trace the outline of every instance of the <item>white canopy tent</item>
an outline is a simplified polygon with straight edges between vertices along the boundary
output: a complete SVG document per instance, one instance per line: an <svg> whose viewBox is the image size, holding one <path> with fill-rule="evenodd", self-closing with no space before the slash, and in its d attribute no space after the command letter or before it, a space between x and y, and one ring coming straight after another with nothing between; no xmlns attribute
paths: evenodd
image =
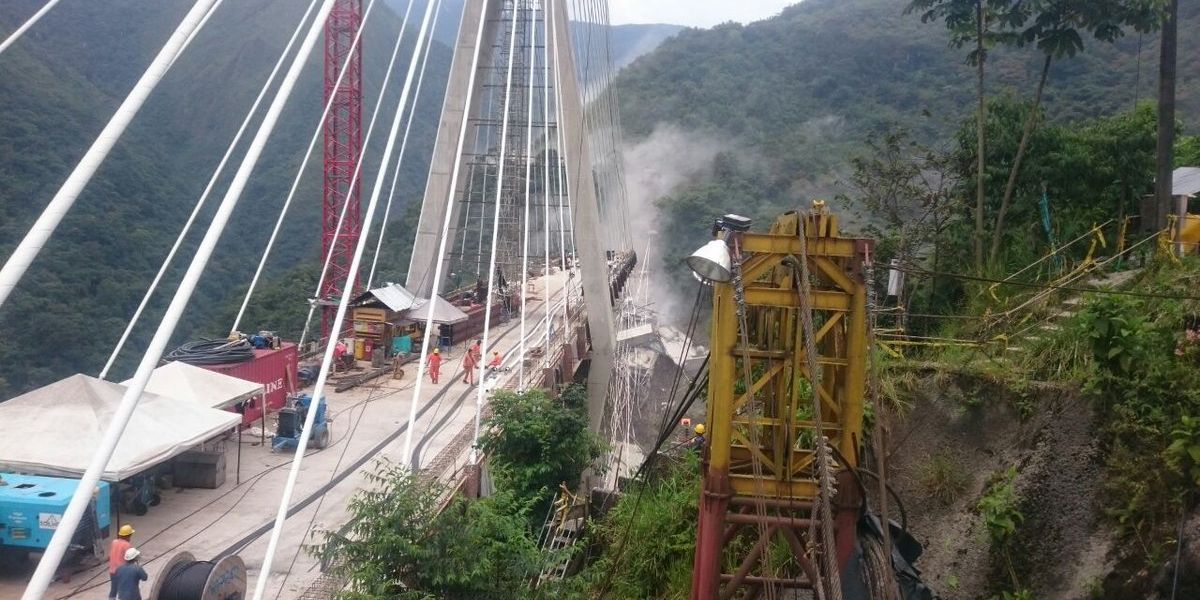
<svg viewBox="0 0 1200 600"><path fill-rule="evenodd" d="M159 367L154 370L145 389L148 392L180 400L190 401L202 406L217 409L228 408L263 393L263 385L176 361ZM128 385L131 381L124 381L121 385Z"/></svg>
<svg viewBox="0 0 1200 600"><path fill-rule="evenodd" d="M0 404L0 423L4 424L5 435L0 435L0 469L49 476L78 477L84 473L125 392L126 386L83 375L75 375ZM237 425L240 421L240 415L145 392L101 478L106 481L115 482L128 478L184 452L210 438Z"/></svg>
<svg viewBox="0 0 1200 600"><path fill-rule="evenodd" d="M419 300L404 318L413 321L422 322L427 320L432 309L433 315L433 322L439 324L455 324L465 321L469 318L466 313L440 296L435 296L433 302L426 300Z"/></svg>
<svg viewBox="0 0 1200 600"><path fill-rule="evenodd" d="M414 294L399 284L390 283L383 287L370 290L359 295L351 304L356 305L361 305L374 300L381 303L393 312L402 312L410 309L422 301Z"/></svg>

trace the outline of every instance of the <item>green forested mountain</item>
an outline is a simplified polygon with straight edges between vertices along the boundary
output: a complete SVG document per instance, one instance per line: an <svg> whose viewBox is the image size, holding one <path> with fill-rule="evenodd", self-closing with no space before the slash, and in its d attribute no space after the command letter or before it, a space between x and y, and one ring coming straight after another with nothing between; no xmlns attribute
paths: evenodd
<svg viewBox="0 0 1200 600"><path fill-rule="evenodd" d="M733 207L763 219L813 198L845 192L851 157L864 151L866 141L899 125L920 141L941 146L952 146L952 135L974 110L974 71L964 64L965 51L947 47L948 35L940 23L922 24L918 15L904 15L908 0L807 0L784 10L780 16L748 25L727 24L708 30L685 29L623 71L617 80L627 144L649 139L656 130L680 131L709 152L700 153L703 164L678 165L668 160L636 162L628 168L664 178L669 169L684 168L692 174L688 184L660 203L667 246L661 256L672 262L702 242L712 217ZM1109 46L1088 38L1082 55L1054 63L1043 103L1050 118L1059 123L1114 114L1156 95L1158 36L1131 34ZM1032 96L1041 56L1034 48L996 50L990 56L988 82L991 95L1026 100ZM1189 132L1200 131L1200 49L1194 36L1181 33L1179 53L1179 117ZM1179 32L1194 31L1200 24L1200 4L1181 3Z"/></svg>
<svg viewBox="0 0 1200 600"><path fill-rule="evenodd" d="M97 373L133 310L307 5L283 0L244 0L224 4L159 86L0 313L0 380L8 383L0 398L74 372ZM51 197L191 4L185 0L148 3L132 0L61 4L0 58L0 256L7 256ZM292 97L192 303L178 337L223 334L222 309L241 298L322 109L319 47ZM315 260L320 246L320 150L319 145L268 268L267 277L277 278ZM399 202L407 202L423 189L450 51L436 43L401 181ZM400 23L382 2L364 34L364 129ZM0 5L0 35L5 35L41 5L39 0L14 0ZM168 296L162 294L128 348L123 364L128 368L148 338ZM369 152L378 156L403 75L399 70ZM393 277L407 268L384 257L383 268ZM187 262L179 259L167 286L173 289ZM399 62L405 66L416 32L410 31ZM389 257L398 254L404 245L397 236L386 246ZM205 209L210 216L225 188L220 184ZM273 322L246 322L244 329L279 327ZM364 172L364 198L369 193L375 170ZM199 225L189 241L187 256L204 231ZM393 210L393 221L402 220L405 210Z"/></svg>

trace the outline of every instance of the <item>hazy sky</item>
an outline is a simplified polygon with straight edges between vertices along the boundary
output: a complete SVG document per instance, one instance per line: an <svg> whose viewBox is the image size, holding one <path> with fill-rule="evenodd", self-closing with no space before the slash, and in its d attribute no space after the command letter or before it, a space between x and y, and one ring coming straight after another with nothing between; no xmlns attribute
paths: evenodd
<svg viewBox="0 0 1200 600"><path fill-rule="evenodd" d="M612 23L665 23L699 27L709 27L727 21L736 21L744 23L763 19L777 14L785 7L799 2L801 0L609 0Z"/></svg>

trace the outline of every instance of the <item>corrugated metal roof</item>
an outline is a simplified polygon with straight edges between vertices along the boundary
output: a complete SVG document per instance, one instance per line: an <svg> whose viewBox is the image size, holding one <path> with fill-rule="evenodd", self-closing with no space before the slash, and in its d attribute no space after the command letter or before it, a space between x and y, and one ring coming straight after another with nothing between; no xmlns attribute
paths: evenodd
<svg viewBox="0 0 1200 600"><path fill-rule="evenodd" d="M1173 180L1172 193L1177 196L1193 196L1200 192L1200 167L1179 167L1173 173Z"/></svg>
<svg viewBox="0 0 1200 600"><path fill-rule="evenodd" d="M392 283L384 287L371 290L358 297L355 301L356 304L360 303L368 296L372 296L391 310L397 312L405 311L410 309L416 304L418 300L415 295L399 284Z"/></svg>

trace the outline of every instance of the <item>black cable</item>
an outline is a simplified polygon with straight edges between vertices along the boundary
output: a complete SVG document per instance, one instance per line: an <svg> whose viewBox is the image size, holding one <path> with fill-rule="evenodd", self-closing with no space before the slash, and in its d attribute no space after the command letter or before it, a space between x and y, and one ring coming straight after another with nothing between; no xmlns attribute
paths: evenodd
<svg viewBox="0 0 1200 600"><path fill-rule="evenodd" d="M200 600L205 590L205 585L215 566L212 561L198 561L176 565L166 576L158 596L158 600Z"/></svg>
<svg viewBox="0 0 1200 600"><path fill-rule="evenodd" d="M164 358L168 361L177 361L193 365L216 365L233 364L247 361L254 358L254 348L249 341L243 338L235 341L223 340L203 340L187 342L168 353Z"/></svg>

